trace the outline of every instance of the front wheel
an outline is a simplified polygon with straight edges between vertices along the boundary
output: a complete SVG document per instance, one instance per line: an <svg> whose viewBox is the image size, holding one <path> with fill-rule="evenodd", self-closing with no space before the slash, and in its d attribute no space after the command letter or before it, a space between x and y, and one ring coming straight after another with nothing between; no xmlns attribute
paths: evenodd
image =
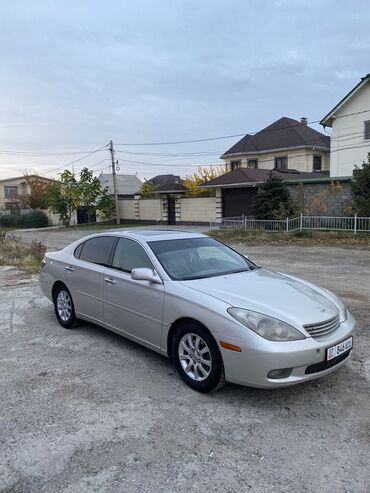
<svg viewBox="0 0 370 493"><path fill-rule="evenodd" d="M71 295L69 291L64 285L61 285L56 288L54 295L54 303L55 313L58 320L61 325L65 328L70 329L76 326L78 321L75 314L74 306L73 301Z"/></svg>
<svg viewBox="0 0 370 493"><path fill-rule="evenodd" d="M224 369L221 354L216 342L207 329L203 325L190 321L184 323L177 329L172 341L172 357L177 371L184 382L194 389L201 392L209 392L217 389L223 386L224 382Z"/></svg>

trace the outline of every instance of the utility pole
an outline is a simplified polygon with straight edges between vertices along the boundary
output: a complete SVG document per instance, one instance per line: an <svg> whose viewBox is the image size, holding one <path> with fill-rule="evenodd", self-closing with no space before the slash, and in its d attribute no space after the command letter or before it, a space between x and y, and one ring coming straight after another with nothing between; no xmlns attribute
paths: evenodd
<svg viewBox="0 0 370 493"><path fill-rule="evenodd" d="M116 224L120 224L119 210L118 197L117 189L116 170L116 159L115 161L113 142L114 141L110 140L109 147L109 148L111 155L112 170L113 188L115 201L116 217Z"/></svg>

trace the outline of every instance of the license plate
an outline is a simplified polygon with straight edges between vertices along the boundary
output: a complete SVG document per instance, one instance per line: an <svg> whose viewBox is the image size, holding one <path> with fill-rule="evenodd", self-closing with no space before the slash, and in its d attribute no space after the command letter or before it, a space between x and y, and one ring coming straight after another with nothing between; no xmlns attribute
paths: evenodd
<svg viewBox="0 0 370 493"><path fill-rule="evenodd" d="M328 361L342 354L352 348L353 341L353 337L349 337L349 338L334 346L327 348L326 360Z"/></svg>

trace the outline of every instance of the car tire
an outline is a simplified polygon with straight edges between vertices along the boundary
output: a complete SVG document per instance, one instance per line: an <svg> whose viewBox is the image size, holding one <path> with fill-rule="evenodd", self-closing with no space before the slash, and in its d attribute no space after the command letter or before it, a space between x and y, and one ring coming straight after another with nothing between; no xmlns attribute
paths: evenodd
<svg viewBox="0 0 370 493"><path fill-rule="evenodd" d="M68 329L72 329L78 325L78 320L75 314L74 306L71 294L65 285L60 284L56 289L54 293L54 307L56 316L59 322L64 328Z"/></svg>
<svg viewBox="0 0 370 493"><path fill-rule="evenodd" d="M178 326L172 339L171 350L172 358L177 371L184 382L192 388L203 393L214 391L224 386L225 382L224 373L224 368L221 353L215 340L208 330L201 324L194 321L187 321Z"/></svg>

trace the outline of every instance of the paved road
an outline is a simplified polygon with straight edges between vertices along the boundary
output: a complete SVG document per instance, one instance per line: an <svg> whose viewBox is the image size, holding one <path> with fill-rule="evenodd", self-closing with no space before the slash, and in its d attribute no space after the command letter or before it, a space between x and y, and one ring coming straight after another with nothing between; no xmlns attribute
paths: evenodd
<svg viewBox="0 0 370 493"><path fill-rule="evenodd" d="M43 297L35 281L16 271L0 269L0 370L0 491L17 493L136 492L186 492L192 491L227 492L337 492L360 493L369 492L370 478L369 460L370 454L370 334L369 315L370 285L370 254L367 250L334 248L283 246L246 248L238 245L259 263L305 277L341 293L358 320L358 328L352 360L336 372L320 380L295 387L271 391L251 389L230 385L221 391L208 395L199 394L186 387L175 374L169 361L161 356L98 327L86 324L74 330L65 330L56 323L51 303Z"/></svg>
<svg viewBox="0 0 370 493"><path fill-rule="evenodd" d="M44 243L49 251L58 250L63 248L73 242L87 235L93 234L97 232L103 232L104 228L75 228L60 228L56 229L52 228L46 228L30 230L21 230L13 231L10 233L18 236L29 242L33 240L40 241ZM140 227L135 229L170 229L188 231L195 231L200 233L207 232L209 228L206 226L181 226L152 225ZM125 228L119 228L120 231L124 230ZM112 231L111 227L108 231ZM127 228L129 230L134 228Z"/></svg>

